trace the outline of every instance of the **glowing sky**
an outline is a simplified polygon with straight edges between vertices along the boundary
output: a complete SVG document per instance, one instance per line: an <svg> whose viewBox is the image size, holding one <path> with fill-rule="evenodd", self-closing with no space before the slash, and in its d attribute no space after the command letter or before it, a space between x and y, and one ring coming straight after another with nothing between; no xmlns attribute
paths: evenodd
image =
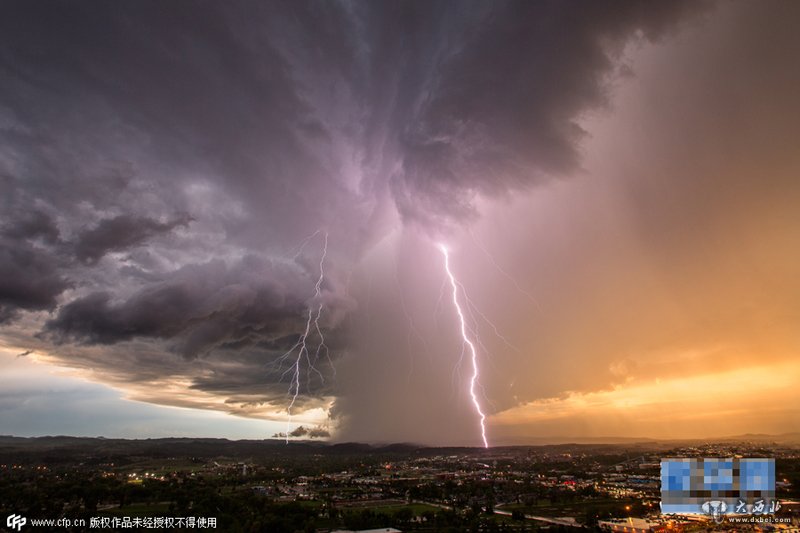
<svg viewBox="0 0 800 533"><path fill-rule="evenodd" d="M446 242L452 269L475 305L466 309L479 335L480 395L492 444L538 438L622 436L674 438L796 431L800 426L800 74L800 4L793 2L228 2L144 2L119 4L7 2L0 13L0 402L0 434L60 434L141 437L175 435L266 438L285 430L290 384L279 359L302 335L311 309L323 304L320 324L331 353L312 373L304 366L290 427L301 425L339 440L480 445L459 332L437 243ZM314 232L328 235L324 280L316 290L323 243Z"/></svg>

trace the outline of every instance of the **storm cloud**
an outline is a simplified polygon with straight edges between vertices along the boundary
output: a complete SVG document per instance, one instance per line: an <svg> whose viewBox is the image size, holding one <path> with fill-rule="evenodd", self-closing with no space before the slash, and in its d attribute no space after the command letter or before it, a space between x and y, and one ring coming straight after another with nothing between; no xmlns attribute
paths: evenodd
<svg viewBox="0 0 800 533"><path fill-rule="evenodd" d="M0 248L0 323L11 321L20 310L45 310L54 308L57 302L57 298L69 285L67 279L61 275L56 262L29 244L6 240Z"/></svg>
<svg viewBox="0 0 800 533"><path fill-rule="evenodd" d="M162 222L144 217L136 217L128 215L120 215L113 218L101 220L96 226L79 234L75 246L76 255L79 260L86 263L94 263L107 253L113 251L126 250L143 243L151 236L170 231L179 226L186 226L189 222L189 217L181 217L170 221Z"/></svg>
<svg viewBox="0 0 800 533"><path fill-rule="evenodd" d="M595 297L597 271L575 265L601 264L618 273L616 262L592 255L601 242L628 258L628 240L590 236L611 225L603 194L556 197L548 228L531 213L520 215L517 230L536 235L537 244L499 232L486 240L514 276L492 264L468 238L472 227L485 236L486 212L570 183L609 182L629 218L660 254L683 257L693 227L704 227L702 202L717 197L725 164L707 176L695 164L667 165L666 161L724 157L725 119L743 102L724 88L735 86L761 99L769 90L736 73L724 51L713 57L714 45L734 47L727 32L752 9L768 29L778 16L743 3L726 8L699 2L280 2L6 2L0 9L0 319L7 333L60 364L78 368L145 401L272 417L286 409L288 352L308 333L325 338L326 350L312 350L319 372L304 368L297 411L328 408L342 435L365 439L438 440L471 434L472 414L463 405L456 372L450 355L459 351L454 324L436 298L442 282L440 258L431 238L473 245L459 263L474 296L525 348L485 341L495 354L485 390L493 414L527 402L609 387L652 366L629 353L657 349L641 339L594 342L595 359L582 361L589 347L570 336L571 326L594 340L595 315L622 316L652 332L663 315L608 308ZM707 54L695 63L685 49L674 53L670 87L683 96L685 116L677 117L651 101L647 138L662 138L664 149L640 146L674 176L650 170L632 154L622 154L618 168L602 167L585 155L602 129L592 117L617 111L619 87L637 83L637 54L666 47L704 23L715 30L695 45ZM513 277L529 289L535 275L545 313L521 294L493 298L487 279ZM753 29L738 49L764 79L775 80L781 63L758 63L772 52L747 52L763 36ZM678 150L675 131L696 126L720 144L696 142L699 152ZM722 65L712 98L684 80L702 75L709 64ZM730 146L755 146L761 154L781 144L782 136L760 145L728 138ZM531 374L526 390L512 390L504 376ZM694 117L719 96L727 98L706 121ZM741 194L751 190L752 177L730 173ZM296 429L297 435L317 437L314 420ZM781 190L784 182L772 174L762 182ZM568 377L570 364L591 369ZM657 346L675 344L656 332ZM618 135L633 147L636 134ZM320 331L308 326L318 312ZM778 27L787 47L796 43ZM434 437L421 426L442 428Z"/></svg>
<svg viewBox="0 0 800 533"><path fill-rule="evenodd" d="M15 209L13 198L6 197L3 202L5 214L4 220L0 225L0 323L9 322L22 310L32 311L53 309L56 305L58 296L69 287L70 283L61 270L61 262L57 254L50 248L59 238L59 232L52 218L45 213L34 209Z"/></svg>

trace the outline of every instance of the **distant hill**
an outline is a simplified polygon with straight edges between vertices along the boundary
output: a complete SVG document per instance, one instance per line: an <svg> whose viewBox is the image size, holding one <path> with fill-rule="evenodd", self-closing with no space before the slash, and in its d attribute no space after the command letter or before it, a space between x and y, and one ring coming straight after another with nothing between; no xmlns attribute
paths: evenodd
<svg viewBox="0 0 800 533"><path fill-rule="evenodd" d="M391 456L415 454L428 455L450 455L466 453L482 453L482 448L458 447L430 447L408 443L383 444L379 445L352 442L336 443L321 441L293 441L288 444L281 439L249 440L232 440L217 438L184 438L118 439L99 437L50 436L31 437L0 436L0 462L37 461L60 462L66 460L91 462L116 461L137 456L157 458L188 457L200 460L222 457L239 460L281 456L323 455L328 456L384 455ZM693 446L711 443L748 443L760 445L800 445L800 433L787 433L781 435L747 434L714 439L661 440L642 438L620 437L572 438L521 438L504 446L493 447L485 453L494 453L523 448L585 449L610 448L663 450L680 446Z"/></svg>
<svg viewBox="0 0 800 533"><path fill-rule="evenodd" d="M789 444L800 444L800 433L793 432L778 435L760 434L748 434L710 438L666 439L659 439L643 437L617 437L613 436L605 437L544 437L516 436L505 439L510 445L543 445L566 444L603 444L622 445L645 444L681 445L694 444L739 442Z"/></svg>
<svg viewBox="0 0 800 533"><path fill-rule="evenodd" d="M28 460L53 461L59 462L69 459L76 461L119 461L119 459L139 456L156 458L179 457L188 457L207 460L212 458L225 457L236 459L282 456L323 455L407 454L424 447L410 444L396 444L376 446L362 443L332 443L316 441L292 441L288 446L284 440L275 439L255 440L232 440L216 438L113 439L101 437L83 437L61 436L27 437L0 436L0 462L16 462Z"/></svg>
<svg viewBox="0 0 800 533"><path fill-rule="evenodd" d="M757 442L773 442L783 444L793 444L800 443L800 432L794 432L792 433L786 433L778 435L760 434L754 434L750 433L741 435L733 436L714 440L721 441L734 441Z"/></svg>

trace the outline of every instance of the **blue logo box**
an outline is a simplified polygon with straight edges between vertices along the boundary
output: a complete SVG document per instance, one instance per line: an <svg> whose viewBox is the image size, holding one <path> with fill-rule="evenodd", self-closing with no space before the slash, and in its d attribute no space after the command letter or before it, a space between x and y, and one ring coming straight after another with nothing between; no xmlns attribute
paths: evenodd
<svg viewBox="0 0 800 533"><path fill-rule="evenodd" d="M708 514L708 502L724 502L712 504L724 514L761 514L774 513L778 505L775 499L775 460L770 458L664 458L661 462L661 511L665 514Z"/></svg>

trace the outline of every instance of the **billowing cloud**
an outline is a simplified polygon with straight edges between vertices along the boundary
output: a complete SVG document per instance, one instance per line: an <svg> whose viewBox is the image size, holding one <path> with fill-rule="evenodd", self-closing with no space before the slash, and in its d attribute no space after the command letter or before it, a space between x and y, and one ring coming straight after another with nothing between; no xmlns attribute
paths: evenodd
<svg viewBox="0 0 800 533"><path fill-rule="evenodd" d="M101 220L96 226L80 233L75 244L75 250L78 260L87 263L94 263L107 253L113 251L122 251L144 243L149 237L168 232L177 227L188 225L190 218L185 216L163 222L144 217L138 217L127 215L120 215L115 217Z"/></svg>
<svg viewBox="0 0 800 533"><path fill-rule="evenodd" d="M62 306L57 316L45 324L45 331L53 334L61 341L72 340L94 344L112 344L136 338L168 339L186 334L185 355L196 355L197 351L226 343L240 343L250 337L254 343L260 331L266 339L283 337L294 330L305 306L294 294L286 294L293 282L290 269L280 269L254 258L248 258L231 268L220 261L184 267L168 276L159 283L153 283L117 304L111 302L112 295L108 292L94 292ZM281 275L290 279L280 280Z"/></svg>
<svg viewBox="0 0 800 533"><path fill-rule="evenodd" d="M615 60L631 38L654 39L673 26L688 9L681 3L658 6L625 1L611 10L607 4L503 3L490 7L477 4L404 4L399 13L386 13L394 20L399 19L413 29L419 28L420 46L404 46L393 42L390 50L398 55L383 59L390 64L411 65L409 71L399 70L400 84L407 88L393 104L404 103L397 125L401 170L391 178L394 198L402 215L431 223L448 216L464 217L472 213L474 195L496 195L570 173L580 167L579 146L586 133L578 123L582 113L607 103L609 84L615 79Z"/></svg>
<svg viewBox="0 0 800 533"><path fill-rule="evenodd" d="M57 298L70 284L60 270L57 262L50 254L41 250L25 240L7 239L0 238L0 323L11 321L21 309L31 311L53 309L57 303Z"/></svg>
<svg viewBox="0 0 800 533"><path fill-rule="evenodd" d="M308 428L302 425L289 432L288 431L288 437L295 438L301 438L305 437L312 438L319 438L330 437L330 432L323 428L317 427ZM272 436L278 438L287 438L287 433L277 433Z"/></svg>
<svg viewBox="0 0 800 533"><path fill-rule="evenodd" d="M501 343L481 316L472 317L486 333L485 401L491 414L549 398L607 389L650 372L668 374L677 354L716 353L734 343L737 362L747 351L730 332L770 330L770 348L788 350L791 290L783 290L784 273L743 283L747 270L733 268L734 256L774 265L795 224L788 207L795 198L791 113L797 80L778 58L797 43L786 23L798 17L790 3L773 10L748 3L721 6L684 2L456 2L282 2L268 4L146 1L126 4L12 3L0 18L0 319L8 336L45 359L123 388L138 400L269 417L286 410L293 360L302 366L296 414L331 411L342 435L372 440L469 441L475 420L463 401L454 318L438 299L442 266L431 236L453 243L455 265L474 299L509 337ZM725 304L725 287L735 287L741 300L758 303L758 313ZM327 345L299 357L290 351L306 333ZM702 270L704 249L713 250L724 285ZM747 237L738 253L726 236L734 231ZM742 212L762 216L751 235ZM319 421L297 419L307 432ZM750 329L742 327L742 316L755 317ZM467 227L486 244L474 245Z"/></svg>

